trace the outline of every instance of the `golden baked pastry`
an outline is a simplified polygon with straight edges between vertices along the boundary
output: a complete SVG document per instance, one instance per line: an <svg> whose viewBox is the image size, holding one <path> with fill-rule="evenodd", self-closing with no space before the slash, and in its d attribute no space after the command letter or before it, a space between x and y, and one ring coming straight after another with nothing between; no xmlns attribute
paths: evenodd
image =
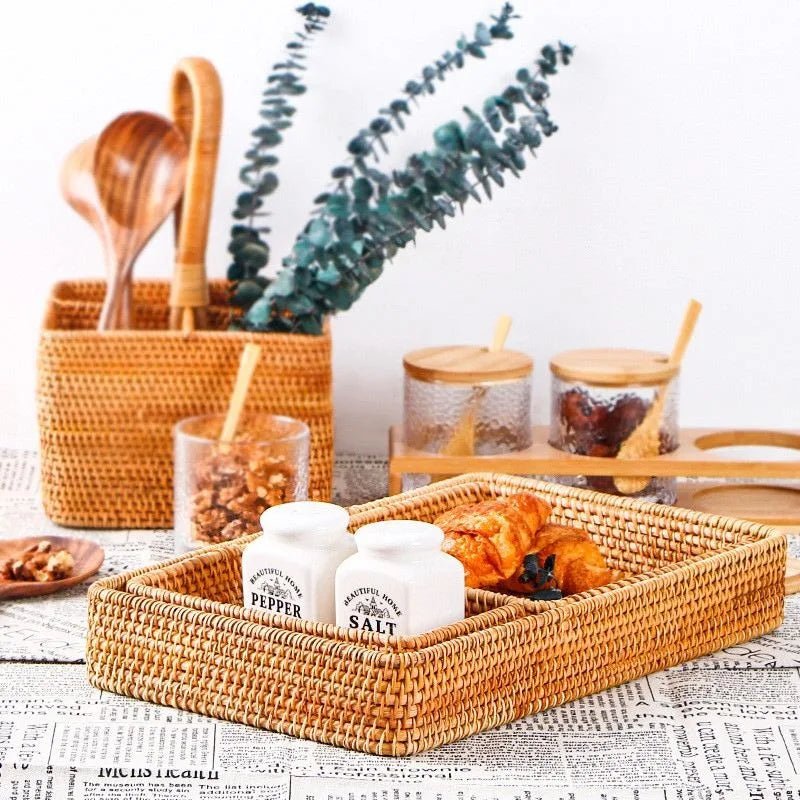
<svg viewBox="0 0 800 800"><path fill-rule="evenodd" d="M536 555L540 567L543 567L548 557L554 556L553 571L556 585L564 595L574 594L605 585L621 578L621 573L609 569L599 549L587 532L574 528L556 525L546 525L537 532L530 553ZM520 565L514 576L497 584L497 589L518 593L531 593L531 583L521 582L520 577L524 570Z"/></svg>
<svg viewBox="0 0 800 800"><path fill-rule="evenodd" d="M464 567L466 586L527 594L539 589L553 587L553 582L542 587L520 580L525 571L524 560L527 555L535 555L541 569L549 557L553 557L554 585L565 595L575 594L619 580L623 574L609 569L601 552L587 532L579 529L545 523L552 509L545 501L530 492L456 507L438 517L434 522L446 533L442 549L460 560Z"/></svg>
<svg viewBox="0 0 800 800"><path fill-rule="evenodd" d="M485 588L494 586L518 573L524 555L531 551L537 531L545 524L552 508L545 501L530 493L522 493L508 497L458 506L439 516L434 522L445 532L443 550L461 561L464 567L466 585L473 588Z"/></svg>

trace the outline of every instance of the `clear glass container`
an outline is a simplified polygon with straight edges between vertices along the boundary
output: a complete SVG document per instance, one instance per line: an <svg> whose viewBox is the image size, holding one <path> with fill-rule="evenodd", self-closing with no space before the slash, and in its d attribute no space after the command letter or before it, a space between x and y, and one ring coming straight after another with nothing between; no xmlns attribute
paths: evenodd
<svg viewBox="0 0 800 800"><path fill-rule="evenodd" d="M174 437L174 510L176 551L180 553L210 544L228 541L260 530L259 517L266 508L286 502L308 499L310 433L305 423L290 417L260 414L242 417L234 442L223 444L218 439L224 420L224 415L208 415L185 419L176 425Z"/></svg>
<svg viewBox="0 0 800 800"><path fill-rule="evenodd" d="M468 347L433 348L408 354L405 358L404 407L404 440L407 445L419 450L457 455L489 455L526 449L531 443L531 376L533 364L526 355L509 351L490 352L486 348Z"/></svg>
<svg viewBox="0 0 800 800"><path fill-rule="evenodd" d="M661 417L654 424L650 456L673 452L678 446L679 383L677 370L667 366L665 355L645 351L614 350L570 351L555 357L552 362L551 416L549 441L552 446L569 453L614 459L630 436L641 426L653 404L658 402L662 407L653 411ZM553 476L553 480L567 485L667 504L675 503L677 496L677 480L670 477L653 477L634 491L623 482L616 482L611 464L608 476Z"/></svg>

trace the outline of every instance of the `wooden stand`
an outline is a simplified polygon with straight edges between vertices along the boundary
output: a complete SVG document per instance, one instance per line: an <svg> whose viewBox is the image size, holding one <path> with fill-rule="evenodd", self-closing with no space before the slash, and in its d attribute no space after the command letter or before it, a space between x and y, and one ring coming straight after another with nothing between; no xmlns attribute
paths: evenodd
<svg viewBox="0 0 800 800"><path fill-rule="evenodd" d="M404 444L401 426L389 429L389 494L402 492L402 475L412 473L442 476L462 474L468 472L498 472L519 475L617 475L651 477L783 479L800 481L800 431L682 429L678 449L672 453L645 459L623 460L572 455L553 448L547 441L549 430L545 425L533 428L533 443L528 449L513 453L485 456L460 456L416 450ZM788 534L800 533L800 488L756 483L739 484L708 481L679 481L677 505L710 513L741 518L782 528ZM787 448L799 451L796 459L776 461L731 456L722 448L752 446ZM800 591L800 559L788 558L786 574L786 594Z"/></svg>
<svg viewBox="0 0 800 800"><path fill-rule="evenodd" d="M415 450L404 444L401 427L390 428L390 459L389 466L390 494L399 492L403 473L432 473L453 475L476 471L502 472L511 474L576 475L604 476L610 474L628 476L800 479L800 431L785 432L762 430L723 430L708 428L691 428L682 430L679 437L679 447L671 453L643 459L621 460L568 454L553 447L547 441L549 429L544 425L533 428L533 443L527 450L490 456L456 456ZM732 457L721 449L741 446L766 446L799 450L797 459L779 461Z"/></svg>
<svg viewBox="0 0 800 800"><path fill-rule="evenodd" d="M615 475L652 477L781 479L800 480L800 431L738 430L723 430L708 428L690 428L681 430L678 449L672 453L648 458L625 460L581 456L562 452L548 444L548 427L539 425L533 429L533 444L524 451L491 456L458 456L420 451L406 446L400 426L390 429L389 490L391 495L401 491L403 474L412 473L451 475L477 471L498 472L519 475L579 475L600 476ZM681 485L679 504L721 514L717 506L731 507L731 515L753 519L754 509L758 521L779 525L800 525L800 490L787 487L741 485L738 495L736 484L703 483ZM731 455L727 448L742 446L778 447L798 450L797 459L775 460Z"/></svg>

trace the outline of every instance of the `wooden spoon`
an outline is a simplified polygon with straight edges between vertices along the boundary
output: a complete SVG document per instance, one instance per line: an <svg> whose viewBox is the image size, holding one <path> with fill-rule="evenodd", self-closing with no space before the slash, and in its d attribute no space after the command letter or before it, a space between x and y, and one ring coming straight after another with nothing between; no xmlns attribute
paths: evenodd
<svg viewBox="0 0 800 800"><path fill-rule="evenodd" d="M69 153L63 164L60 176L60 184L63 197L72 208L90 224L100 238L107 275L107 280L111 280L111 273L114 267L114 257L110 234L105 215L98 193L93 171L94 159L97 137L91 137L78 145Z"/></svg>
<svg viewBox="0 0 800 800"><path fill-rule="evenodd" d="M650 407L641 422L622 443L616 458L629 460L657 456L660 451L660 430L666 396L666 386L660 386ZM692 298L687 308L672 352L668 360L668 366L679 368L703 305ZM614 485L622 494L634 494L644 489L650 481L651 477L614 477Z"/></svg>
<svg viewBox="0 0 800 800"><path fill-rule="evenodd" d="M0 562L10 559L16 559L26 550L42 541L50 542L54 550L67 550L73 556L75 563L72 575L62 580L47 582L7 580L0 579L0 599L7 599L38 596L53 593L77 585L96 573L100 568L104 560L104 551L98 544L85 539L57 536L35 536L0 541Z"/></svg>
<svg viewBox="0 0 800 800"><path fill-rule="evenodd" d="M111 122L99 136L94 157L93 172L111 239L115 261L98 327L101 331L114 327L114 311L120 302L122 287L130 282L133 264L141 250L175 207L184 189L188 146L178 128L164 117L146 112L133 112L121 115ZM121 324L126 327L130 320L130 308L121 308L120 312Z"/></svg>
<svg viewBox="0 0 800 800"><path fill-rule="evenodd" d="M223 452L235 438L246 400L252 378L258 365L261 353L261 346L249 341L243 348L237 373L220 436Z"/></svg>

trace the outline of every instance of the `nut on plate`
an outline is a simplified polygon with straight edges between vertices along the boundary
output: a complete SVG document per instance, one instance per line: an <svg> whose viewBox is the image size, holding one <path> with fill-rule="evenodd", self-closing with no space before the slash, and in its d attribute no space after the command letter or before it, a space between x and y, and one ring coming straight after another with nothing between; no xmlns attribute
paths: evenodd
<svg viewBox="0 0 800 800"><path fill-rule="evenodd" d="M7 580L49 582L60 580L69 577L73 570L75 563L72 554L64 549L54 550L51 543L47 540L43 540L25 549L16 559L8 559L0 564L0 579Z"/></svg>

